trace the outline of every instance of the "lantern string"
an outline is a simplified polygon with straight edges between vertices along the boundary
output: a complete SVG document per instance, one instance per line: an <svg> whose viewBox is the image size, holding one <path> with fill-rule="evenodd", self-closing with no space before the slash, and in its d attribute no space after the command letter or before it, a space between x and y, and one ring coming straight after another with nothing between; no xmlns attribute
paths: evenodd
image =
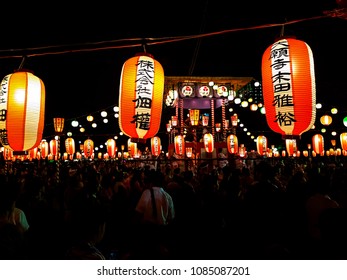
<svg viewBox="0 0 347 280"><path fill-rule="evenodd" d="M0 59L22 57L21 53L25 52L27 57L30 56L40 56L58 54L63 54L77 52L86 52L107 50L114 49L137 47L141 46L145 47L142 41L146 40L146 45L154 45L172 43L187 40L196 39L225 34L235 32L251 30L269 28L299 23L304 21L321 19L326 18L333 18L328 14L308 18L298 19L283 23L267 24L242 28L238 28L219 31L208 33L203 33L196 35L171 37L151 38L138 38L122 39L107 41L83 43L77 44L48 46L22 49L12 49L0 50Z"/></svg>

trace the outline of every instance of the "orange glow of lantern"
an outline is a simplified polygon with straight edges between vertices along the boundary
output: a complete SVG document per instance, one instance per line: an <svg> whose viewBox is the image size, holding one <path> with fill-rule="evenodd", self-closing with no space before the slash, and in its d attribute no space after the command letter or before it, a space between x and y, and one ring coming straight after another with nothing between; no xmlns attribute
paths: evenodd
<svg viewBox="0 0 347 280"><path fill-rule="evenodd" d="M119 127L124 134L132 138L132 142L141 142L145 144L146 140L156 135L160 127L162 111L164 86L164 72L160 63L154 59L152 55L141 53L127 60L123 65L121 75L119 91Z"/></svg>
<svg viewBox="0 0 347 280"><path fill-rule="evenodd" d="M54 156L57 156L58 154L58 140L54 139L52 139L51 141L50 139L49 146L50 150L49 148L50 153Z"/></svg>
<svg viewBox="0 0 347 280"><path fill-rule="evenodd" d="M155 136L151 138L151 152L153 156L159 156L161 152L161 139L157 136Z"/></svg>
<svg viewBox="0 0 347 280"><path fill-rule="evenodd" d="M229 153L232 154L237 154L239 149L238 148L238 139L236 135L232 134L230 134L229 136L228 134L227 141L227 148Z"/></svg>
<svg viewBox="0 0 347 280"><path fill-rule="evenodd" d="M73 155L75 152L75 142L73 138L69 137L65 140L65 149L68 154L69 155Z"/></svg>
<svg viewBox="0 0 347 280"><path fill-rule="evenodd" d="M176 135L174 139L175 154L176 153L178 155L184 155L185 151L185 140L183 136L181 135Z"/></svg>
<svg viewBox="0 0 347 280"><path fill-rule="evenodd" d="M30 149L28 152L28 154L29 160L36 159L37 157L38 147L37 147Z"/></svg>
<svg viewBox="0 0 347 280"><path fill-rule="evenodd" d="M288 156L294 156L294 153L296 157L297 147L296 139L285 139L286 149Z"/></svg>
<svg viewBox="0 0 347 280"><path fill-rule="evenodd" d="M83 150L84 154L85 157L88 158L93 156L94 152L94 144L93 140L90 139L86 139L84 142Z"/></svg>
<svg viewBox="0 0 347 280"><path fill-rule="evenodd" d="M109 157L114 158L116 155L117 148L116 143L117 142L113 139L111 138L107 140L106 145L107 152L109 156Z"/></svg>
<svg viewBox="0 0 347 280"><path fill-rule="evenodd" d="M257 150L257 151L261 156L265 155L266 152L268 148L268 143L267 138L263 135L259 135L256 140Z"/></svg>
<svg viewBox="0 0 347 280"><path fill-rule="evenodd" d="M320 134L315 134L312 138L312 146L313 150L316 154L320 154L324 153L324 139L322 135Z"/></svg>
<svg viewBox="0 0 347 280"><path fill-rule="evenodd" d="M136 156L138 152L137 143L135 142L130 141L133 139L129 138L127 143L128 145L128 155L132 156L130 157L135 157L135 154Z"/></svg>
<svg viewBox="0 0 347 280"><path fill-rule="evenodd" d="M236 127L238 124L238 116L236 113L232 115L231 118L231 123L233 127Z"/></svg>
<svg viewBox="0 0 347 280"><path fill-rule="evenodd" d="M62 133L64 128L64 122L65 122L64 118L53 118L55 132L60 133Z"/></svg>
<svg viewBox="0 0 347 280"><path fill-rule="evenodd" d="M214 139L212 134L210 133L205 133L203 136L204 147L206 152L208 153L212 153L214 149Z"/></svg>
<svg viewBox="0 0 347 280"><path fill-rule="evenodd" d="M193 126L197 126L199 124L200 110L198 109L190 109L189 112L190 124Z"/></svg>
<svg viewBox="0 0 347 280"><path fill-rule="evenodd" d="M44 159L48 156L49 152L49 146L48 142L44 139L42 139L39 146L40 147L41 157L43 159Z"/></svg>
<svg viewBox="0 0 347 280"><path fill-rule="evenodd" d="M265 51L262 58L262 85L264 101L264 105L266 112L266 119L269 126L274 132L281 134L283 138L288 138L285 136L299 136L310 129L314 124L316 116L316 91L313 54L310 48L305 42L292 38L281 38L268 47Z"/></svg>
<svg viewBox="0 0 347 280"><path fill-rule="evenodd" d="M332 122L332 117L329 115L323 115L320 119L321 124L325 126L329 126Z"/></svg>
<svg viewBox="0 0 347 280"><path fill-rule="evenodd" d="M192 147L186 147L186 156L189 158L193 157L192 156Z"/></svg>
<svg viewBox="0 0 347 280"><path fill-rule="evenodd" d="M40 79L28 71L19 70L14 73L5 76L2 81L0 87L1 94L0 111L3 112L0 122L0 140L3 146L10 148L15 151L26 151L39 146L42 136L44 127L45 107L45 87L41 79Z"/></svg>
<svg viewBox="0 0 347 280"><path fill-rule="evenodd" d="M340 142L342 150L347 150L347 132L344 132L340 134Z"/></svg>

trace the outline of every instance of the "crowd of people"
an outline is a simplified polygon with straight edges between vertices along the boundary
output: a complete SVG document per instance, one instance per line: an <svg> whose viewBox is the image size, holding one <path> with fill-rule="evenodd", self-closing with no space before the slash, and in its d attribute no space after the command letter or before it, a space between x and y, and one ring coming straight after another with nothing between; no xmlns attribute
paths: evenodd
<svg viewBox="0 0 347 280"><path fill-rule="evenodd" d="M146 164L136 167L125 162L96 160L68 161L58 167L55 161L5 162L1 163L0 189L0 259L46 259L57 260L88 259L295 259L347 259L347 213L347 169L345 164L320 160L301 162L290 159L275 162L265 158L257 159L250 164L229 158L216 165L211 161L201 161L195 170L174 165L169 161L156 167Z"/></svg>

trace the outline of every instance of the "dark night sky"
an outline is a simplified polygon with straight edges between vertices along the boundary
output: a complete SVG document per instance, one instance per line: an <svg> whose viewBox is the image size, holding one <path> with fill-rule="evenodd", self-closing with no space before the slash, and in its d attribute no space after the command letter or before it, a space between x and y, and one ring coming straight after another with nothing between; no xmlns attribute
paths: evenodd
<svg viewBox="0 0 347 280"><path fill-rule="evenodd" d="M107 108L118 103L118 87L122 64L129 58L144 49L140 46L129 46L104 50L86 51L74 51L92 47L94 42L109 42L121 39L135 39L131 43L139 44L141 39L198 35L237 29L238 31L205 36L200 39L190 39L176 42L146 46L147 52L152 54L163 66L166 76L252 77L261 80L261 60L263 52L281 33L281 26L253 29L247 28L272 24L280 24L300 20L298 23L284 24L284 35L292 35L308 44L312 49L315 62L317 101L327 105L327 110L334 104L347 115L346 72L344 66L347 62L344 42L347 29L347 20L339 17L325 17L325 12L339 8L335 0L281 1L259 1L255 4L247 1L219 1L178 0L170 2L145 1L99 2L89 6L60 2L54 5L50 2L49 7L35 6L31 3L20 7L2 6L2 38L0 42L0 75L3 77L19 67L22 55L27 55L23 68L29 69L42 79L46 87L46 125L50 126L53 117L62 116L68 119L75 118ZM34 56L33 54L42 54L42 50L32 50L32 48L58 46L50 49L51 54ZM110 124L108 128L99 133L114 133L117 124ZM104 46L118 45L113 43L103 43ZM56 53L68 50L72 51L67 53ZM49 127L44 132L50 134Z"/></svg>

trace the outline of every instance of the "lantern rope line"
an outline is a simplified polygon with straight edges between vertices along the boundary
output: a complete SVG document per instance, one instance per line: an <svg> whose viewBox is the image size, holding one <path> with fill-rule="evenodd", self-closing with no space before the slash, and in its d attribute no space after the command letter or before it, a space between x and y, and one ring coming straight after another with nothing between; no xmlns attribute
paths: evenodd
<svg viewBox="0 0 347 280"><path fill-rule="evenodd" d="M152 38L134 38L105 41L87 43L58 45L39 47L29 48L0 50L0 59L24 57L19 53L25 52L27 57L73 53L78 52L86 52L108 50L115 49L139 47L143 46L144 39L146 41L146 45L155 45L179 42L180 41L195 39L199 39L212 36L221 35L233 32L261 29L282 26L299 23L304 21L321 19L326 18L333 18L328 14L313 17L294 20L283 23L266 24L262 25L248 27L223 30L214 32L195 35L170 37ZM112 44L111 46L107 46L107 44ZM69 47L69 51L65 49ZM120 45L114 45L115 43Z"/></svg>

